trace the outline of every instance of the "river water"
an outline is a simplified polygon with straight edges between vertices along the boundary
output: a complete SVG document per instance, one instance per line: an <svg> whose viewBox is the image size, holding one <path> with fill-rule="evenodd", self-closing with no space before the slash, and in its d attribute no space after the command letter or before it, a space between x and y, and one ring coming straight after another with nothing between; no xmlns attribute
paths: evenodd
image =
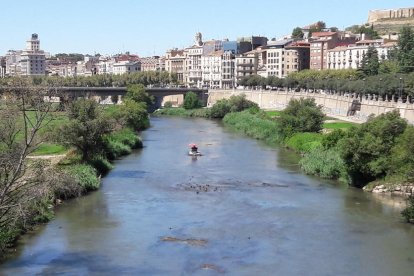
<svg viewBox="0 0 414 276"><path fill-rule="evenodd" d="M55 219L32 234L23 236L15 256L0 266L0 275L46 275L50 274L77 275L285 275L414 275L414 227L402 222L398 209L381 203L371 195L336 183L304 175L297 166L297 156L286 150L274 148L232 132L221 126L219 122L200 119L152 118L152 127L143 133L145 148L116 162L116 166L104 179L100 190L87 196L66 202L58 208ZM195 158L187 156L187 144L198 143L203 156Z"/></svg>

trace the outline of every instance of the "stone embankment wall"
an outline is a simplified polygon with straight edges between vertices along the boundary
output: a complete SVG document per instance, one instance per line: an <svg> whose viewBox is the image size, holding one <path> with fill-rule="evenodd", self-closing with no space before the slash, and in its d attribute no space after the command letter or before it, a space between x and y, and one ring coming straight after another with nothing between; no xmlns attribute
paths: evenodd
<svg viewBox="0 0 414 276"><path fill-rule="evenodd" d="M414 17L414 8L401 8L399 9L378 10L373 10L369 11L368 19L368 23L371 24L381 20L388 19L398 19L405 18Z"/></svg>
<svg viewBox="0 0 414 276"><path fill-rule="evenodd" d="M247 99L257 103L261 109L280 110L284 109L292 98L314 98L316 103L323 106L324 112L328 115L358 122L365 122L371 114L377 115L391 111L395 109L399 110L401 117L407 119L409 123L414 124L414 104L410 103L410 98L405 102L395 102L394 98L383 100L369 95L361 96L349 94L335 94L313 93L304 91L298 92L284 90L282 91L256 90L209 90L207 106L211 107L216 102L221 99L226 99L233 95L238 95L245 94ZM358 103L359 109L352 114L350 111L354 102Z"/></svg>

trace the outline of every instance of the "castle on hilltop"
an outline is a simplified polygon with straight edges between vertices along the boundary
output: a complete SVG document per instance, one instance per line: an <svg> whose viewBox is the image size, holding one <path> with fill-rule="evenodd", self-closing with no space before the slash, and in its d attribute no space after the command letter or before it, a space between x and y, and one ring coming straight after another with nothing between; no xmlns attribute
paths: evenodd
<svg viewBox="0 0 414 276"><path fill-rule="evenodd" d="M398 9L378 10L369 10L368 23L371 24L381 20L387 19L394 20L392 19L410 18L410 17L414 18L414 8L402 8Z"/></svg>

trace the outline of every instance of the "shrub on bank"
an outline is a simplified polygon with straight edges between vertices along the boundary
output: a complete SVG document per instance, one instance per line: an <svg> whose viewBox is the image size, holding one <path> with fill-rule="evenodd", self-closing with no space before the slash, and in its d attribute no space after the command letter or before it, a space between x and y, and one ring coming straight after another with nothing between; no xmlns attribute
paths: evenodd
<svg viewBox="0 0 414 276"><path fill-rule="evenodd" d="M315 99L309 99L301 98L299 99L294 99L290 100L287 107L282 111L280 116L278 119L281 133L286 137L288 137L298 132L321 132L325 114L322 111L322 106L316 104Z"/></svg>
<svg viewBox="0 0 414 276"><path fill-rule="evenodd" d="M87 192L96 190L99 188L100 184L100 179L97 175L97 173L95 169L91 166L86 164L76 164L69 167L68 171L69 175L71 175L83 189L83 192Z"/></svg>
<svg viewBox="0 0 414 276"><path fill-rule="evenodd" d="M319 176L323 178L332 179L339 179L346 182L347 178L346 170L345 165L337 149L333 148L329 149L324 149L320 146L311 150L307 153L304 156L300 161L300 164L305 173Z"/></svg>
<svg viewBox="0 0 414 276"><path fill-rule="evenodd" d="M277 143L281 142L281 138L279 134L278 124L275 121L264 118L259 113L253 114L247 110L248 111L228 113L223 119L223 122L227 125L236 130L240 131L245 134L253 138L263 140L269 143Z"/></svg>
<svg viewBox="0 0 414 276"><path fill-rule="evenodd" d="M402 216L404 217L407 222L414 223L414 195L411 195L408 200L407 203L408 206L401 212Z"/></svg>
<svg viewBox="0 0 414 276"><path fill-rule="evenodd" d="M181 107L177 107L179 108L165 108L157 110L154 114L155 115L173 116L190 117L208 118L210 117L209 113L209 109L204 108L192 109L188 109L188 110Z"/></svg>
<svg viewBox="0 0 414 276"><path fill-rule="evenodd" d="M305 133L297 133L287 139L286 143L285 143L287 147L297 152L302 153L309 152L316 148L320 147L323 136L322 134L316 133L311 133L307 132Z"/></svg>
<svg viewBox="0 0 414 276"><path fill-rule="evenodd" d="M104 175L108 173L113 167L113 165L105 158L101 156L96 156L98 157L95 157L91 160L89 162L90 165L95 168L99 175Z"/></svg>

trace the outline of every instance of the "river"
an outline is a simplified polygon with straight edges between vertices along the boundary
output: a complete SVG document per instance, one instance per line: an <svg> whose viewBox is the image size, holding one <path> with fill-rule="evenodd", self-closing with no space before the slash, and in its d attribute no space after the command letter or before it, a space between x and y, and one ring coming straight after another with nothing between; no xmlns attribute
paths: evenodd
<svg viewBox="0 0 414 276"><path fill-rule="evenodd" d="M412 275L414 268L414 228L401 220L399 209L383 204L367 193L330 181L304 175L297 165L297 156L286 150L269 146L226 129L219 122L201 119L153 118L151 128L142 134L145 148L116 162L116 166L102 181L101 189L84 197L68 201L59 206L54 220L21 239L15 255L0 266L0 275L46 275L50 274L77 275L296 275ZM195 142L204 156L194 158L187 155L187 144Z"/></svg>

